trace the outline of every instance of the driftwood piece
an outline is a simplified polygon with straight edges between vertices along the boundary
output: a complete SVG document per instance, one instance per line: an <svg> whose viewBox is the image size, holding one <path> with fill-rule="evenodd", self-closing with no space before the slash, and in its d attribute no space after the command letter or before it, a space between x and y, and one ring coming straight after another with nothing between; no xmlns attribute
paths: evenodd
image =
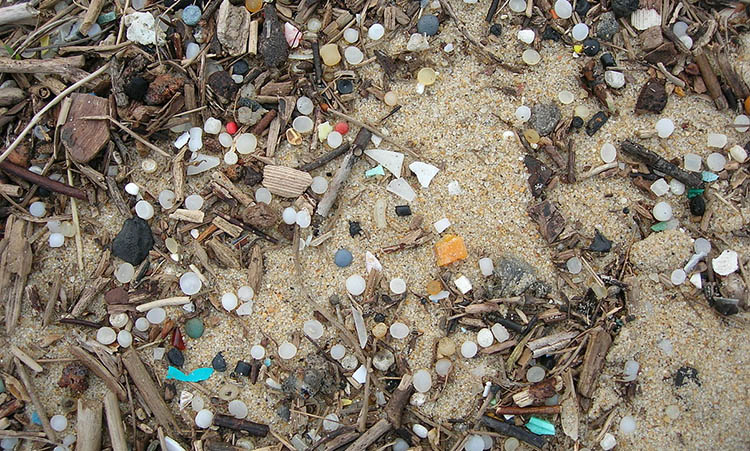
<svg viewBox="0 0 750 451"><path fill-rule="evenodd" d="M587 346L581 371L579 377L577 388L579 394L587 398L591 398L596 387L596 383L610 346L612 342L610 334L600 327L596 327L591 333L591 337Z"/></svg>
<svg viewBox="0 0 750 451"><path fill-rule="evenodd" d="M86 311L89 305L94 299L109 283L111 279L103 277L99 277L84 288L78 300L72 309L70 313L72 317L78 317Z"/></svg>
<svg viewBox="0 0 750 451"><path fill-rule="evenodd" d="M702 51L694 52L693 59L698 66L702 77L708 90L710 95L714 102L718 110L724 110L728 108L728 102L721 89L721 86L708 58L706 54Z"/></svg>
<svg viewBox="0 0 750 451"><path fill-rule="evenodd" d="M62 143L69 152L72 159L79 163L86 163L93 159L109 142L109 121L87 120L81 118L91 116L109 116L109 103L107 99L87 94L73 93L71 96L72 102L66 123L60 128L60 139Z"/></svg>
<svg viewBox="0 0 750 451"><path fill-rule="evenodd" d="M120 401L124 401L127 400L127 392L112 373L98 360L82 348L75 346L71 346L68 351L85 366L100 378L104 382L108 389L116 394Z"/></svg>
<svg viewBox="0 0 750 451"><path fill-rule="evenodd" d="M77 407L76 432L77 430L76 451L99 451L101 447L102 417L102 402L97 400L84 400L79 397Z"/></svg>
<svg viewBox="0 0 750 451"><path fill-rule="evenodd" d="M213 423L215 426L222 427L238 431L244 431L252 436L261 437L266 437L270 429L268 425L262 424L243 419L238 419L228 415L216 414L213 419Z"/></svg>
<svg viewBox="0 0 750 451"><path fill-rule="evenodd" d="M45 327L50 323L55 312L55 306L57 301L59 297L60 291L62 287L62 274L58 273L55 276L52 286L48 295L47 303L44 312L43 317L43 321L42 326Z"/></svg>
<svg viewBox="0 0 750 451"><path fill-rule="evenodd" d="M220 171L214 171L211 176L214 181L223 188L237 201L245 207L254 203L254 199L244 192L238 187L224 174Z"/></svg>
<svg viewBox="0 0 750 451"><path fill-rule="evenodd" d="M25 24L30 25L34 24L39 13L37 9L33 8L31 2L21 3L0 8L0 26L10 24L21 25Z"/></svg>
<svg viewBox="0 0 750 451"><path fill-rule="evenodd" d="M538 204L528 208L528 213L532 220L537 223L540 233L548 243L554 242L564 229L566 222L559 210L552 202L546 200Z"/></svg>
<svg viewBox="0 0 750 451"><path fill-rule="evenodd" d="M247 273L248 286L252 287L255 293L257 294L260 288L260 284L262 279L264 269L263 268L263 253L260 245L256 243L252 247L250 251L250 256Z"/></svg>
<svg viewBox="0 0 750 451"><path fill-rule="evenodd" d="M221 242L218 238L215 237L205 242L214 253L216 257L225 267L232 268L239 268L240 264L237 254L228 246Z"/></svg>
<svg viewBox="0 0 750 451"><path fill-rule="evenodd" d="M157 422L167 430L172 435L178 428L178 424L170 409L163 400L160 390L154 382L151 376L135 350L130 348L122 354L122 360L130 376L133 380L143 399L156 418Z"/></svg>
<svg viewBox="0 0 750 451"><path fill-rule="evenodd" d="M407 374L403 376L399 384L384 409L386 418L381 419L372 426L347 448L348 451L365 451L368 447L391 429L400 427L404 408L406 405L414 390L412 382L412 376Z"/></svg>
<svg viewBox="0 0 750 451"><path fill-rule="evenodd" d="M532 357L536 358L563 348L574 338L579 334L575 331L564 332L546 336L535 340L529 341L526 346L532 351Z"/></svg>
<svg viewBox="0 0 750 451"><path fill-rule="evenodd" d="M624 140L621 145L621 149L627 154L636 157L645 162L647 166L654 170L667 174L677 179L689 187L698 188L703 185L701 177L696 173L686 171L676 166L657 154L636 143L629 140Z"/></svg>
<svg viewBox="0 0 750 451"><path fill-rule="evenodd" d="M5 299L5 318L6 332L9 334L14 330L20 316L22 300L27 279L31 271L33 257L27 235L26 222L19 220L15 220L9 217L6 223L5 237L0 243L0 249L3 249L0 258L0 298Z"/></svg>
<svg viewBox="0 0 750 451"><path fill-rule="evenodd" d="M266 165L263 169L263 179L262 183L272 194L289 198L295 198L299 196L309 187L312 182L312 176L308 173L290 167L271 165Z"/></svg>
<svg viewBox="0 0 750 451"><path fill-rule="evenodd" d="M113 451L127 451L128 449L123 422L121 416L118 399L116 394L110 390L108 390L104 398L104 406L107 419L107 423L111 445Z"/></svg>

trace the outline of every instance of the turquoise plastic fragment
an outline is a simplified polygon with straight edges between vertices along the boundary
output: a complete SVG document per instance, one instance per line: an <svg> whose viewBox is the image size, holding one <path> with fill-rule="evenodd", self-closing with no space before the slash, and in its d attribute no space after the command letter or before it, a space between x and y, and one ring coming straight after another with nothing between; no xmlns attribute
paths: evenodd
<svg viewBox="0 0 750 451"><path fill-rule="evenodd" d="M270 367L272 363L272 360L270 358L266 358L263 363L266 367Z"/></svg>
<svg viewBox="0 0 750 451"><path fill-rule="evenodd" d="M694 189L688 189L687 195L688 199L691 199L700 195L703 194L704 190L705 189L698 189L692 188Z"/></svg>
<svg viewBox="0 0 750 451"><path fill-rule="evenodd" d="M712 182L718 179L718 175L711 172L706 171L702 171L702 180L705 182Z"/></svg>
<svg viewBox="0 0 750 451"><path fill-rule="evenodd" d="M383 167L379 165L375 167L366 171L365 173L366 177L372 177L378 175L384 176L385 174Z"/></svg>
<svg viewBox="0 0 750 451"><path fill-rule="evenodd" d="M41 419L36 411L34 411L33 413L32 411L31 419L32 423L38 425L42 425Z"/></svg>
<svg viewBox="0 0 750 451"><path fill-rule="evenodd" d="M527 423L526 426L531 432L540 435L555 435L555 426L551 423L547 421L537 417L532 416Z"/></svg>
<svg viewBox="0 0 750 451"><path fill-rule="evenodd" d="M103 25L113 21L116 19L116 15L114 11L111 12L105 13L104 13L99 16L97 20L98 25Z"/></svg>
<svg viewBox="0 0 750 451"><path fill-rule="evenodd" d="M209 379L214 372L213 368L206 367L204 368L199 368L193 371L189 374L186 374L177 368L169 365L167 373L166 379L173 379L181 381L190 382L200 382Z"/></svg>
<svg viewBox="0 0 750 451"><path fill-rule="evenodd" d="M666 230L668 226L668 222L666 221L661 221L663 222L658 222L651 226L651 230L655 232L660 232Z"/></svg>

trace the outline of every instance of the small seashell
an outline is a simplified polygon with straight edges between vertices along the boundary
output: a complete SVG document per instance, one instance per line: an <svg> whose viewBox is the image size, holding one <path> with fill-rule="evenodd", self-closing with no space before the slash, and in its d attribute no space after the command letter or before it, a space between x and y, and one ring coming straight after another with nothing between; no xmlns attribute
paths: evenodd
<svg viewBox="0 0 750 451"><path fill-rule="evenodd" d="M631 23L636 30L642 31L655 26L661 26L661 15L654 9L638 9L631 14Z"/></svg>
<svg viewBox="0 0 750 451"><path fill-rule="evenodd" d="M298 47L302 37L302 32L293 25L288 22L284 24L284 34L287 42L290 48L294 48Z"/></svg>

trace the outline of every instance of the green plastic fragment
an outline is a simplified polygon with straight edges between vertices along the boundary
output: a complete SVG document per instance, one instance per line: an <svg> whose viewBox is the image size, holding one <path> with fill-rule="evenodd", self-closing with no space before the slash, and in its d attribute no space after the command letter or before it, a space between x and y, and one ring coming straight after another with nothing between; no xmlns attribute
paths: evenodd
<svg viewBox="0 0 750 451"><path fill-rule="evenodd" d="M718 179L718 175L714 173L706 171L702 171L702 180L705 182L712 182Z"/></svg>
<svg viewBox="0 0 750 451"><path fill-rule="evenodd" d="M380 165L366 171L365 173L366 177L372 177L377 175L381 175L381 176L385 175L384 168Z"/></svg>
<svg viewBox="0 0 750 451"><path fill-rule="evenodd" d="M116 19L116 14L113 10L112 12L104 13L99 16L97 20L98 25L103 25L113 21Z"/></svg>
<svg viewBox="0 0 750 451"><path fill-rule="evenodd" d="M700 189L690 188L692 189L688 189L687 194L688 199L691 199L698 196L703 194L704 193L704 189Z"/></svg>
<svg viewBox="0 0 750 451"><path fill-rule="evenodd" d="M655 232L660 232L668 229L668 221L661 221L663 222L658 222L651 226L651 230Z"/></svg>
<svg viewBox="0 0 750 451"><path fill-rule="evenodd" d="M5 386L5 385L2 379L0 379L0 393L4 393L6 389Z"/></svg>
<svg viewBox="0 0 750 451"><path fill-rule="evenodd" d="M204 332L204 324L201 318L192 318L185 323L185 328L187 335L191 338L196 339L201 337Z"/></svg>
<svg viewBox="0 0 750 451"><path fill-rule="evenodd" d="M555 426L551 423L547 421L537 417L532 416L527 423L526 426L531 432L540 435L555 435Z"/></svg>

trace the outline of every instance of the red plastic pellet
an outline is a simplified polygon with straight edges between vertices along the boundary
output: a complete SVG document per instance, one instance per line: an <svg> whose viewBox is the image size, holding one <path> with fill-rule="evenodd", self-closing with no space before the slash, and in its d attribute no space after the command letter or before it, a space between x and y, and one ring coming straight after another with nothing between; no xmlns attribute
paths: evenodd
<svg viewBox="0 0 750 451"><path fill-rule="evenodd" d="M230 135L234 135L238 130L238 126L237 125L235 122L228 122L226 125L226 130Z"/></svg>
<svg viewBox="0 0 750 451"><path fill-rule="evenodd" d="M347 123L345 122L339 122L334 126L334 130L338 132L342 135L344 135L349 131L349 127Z"/></svg>

